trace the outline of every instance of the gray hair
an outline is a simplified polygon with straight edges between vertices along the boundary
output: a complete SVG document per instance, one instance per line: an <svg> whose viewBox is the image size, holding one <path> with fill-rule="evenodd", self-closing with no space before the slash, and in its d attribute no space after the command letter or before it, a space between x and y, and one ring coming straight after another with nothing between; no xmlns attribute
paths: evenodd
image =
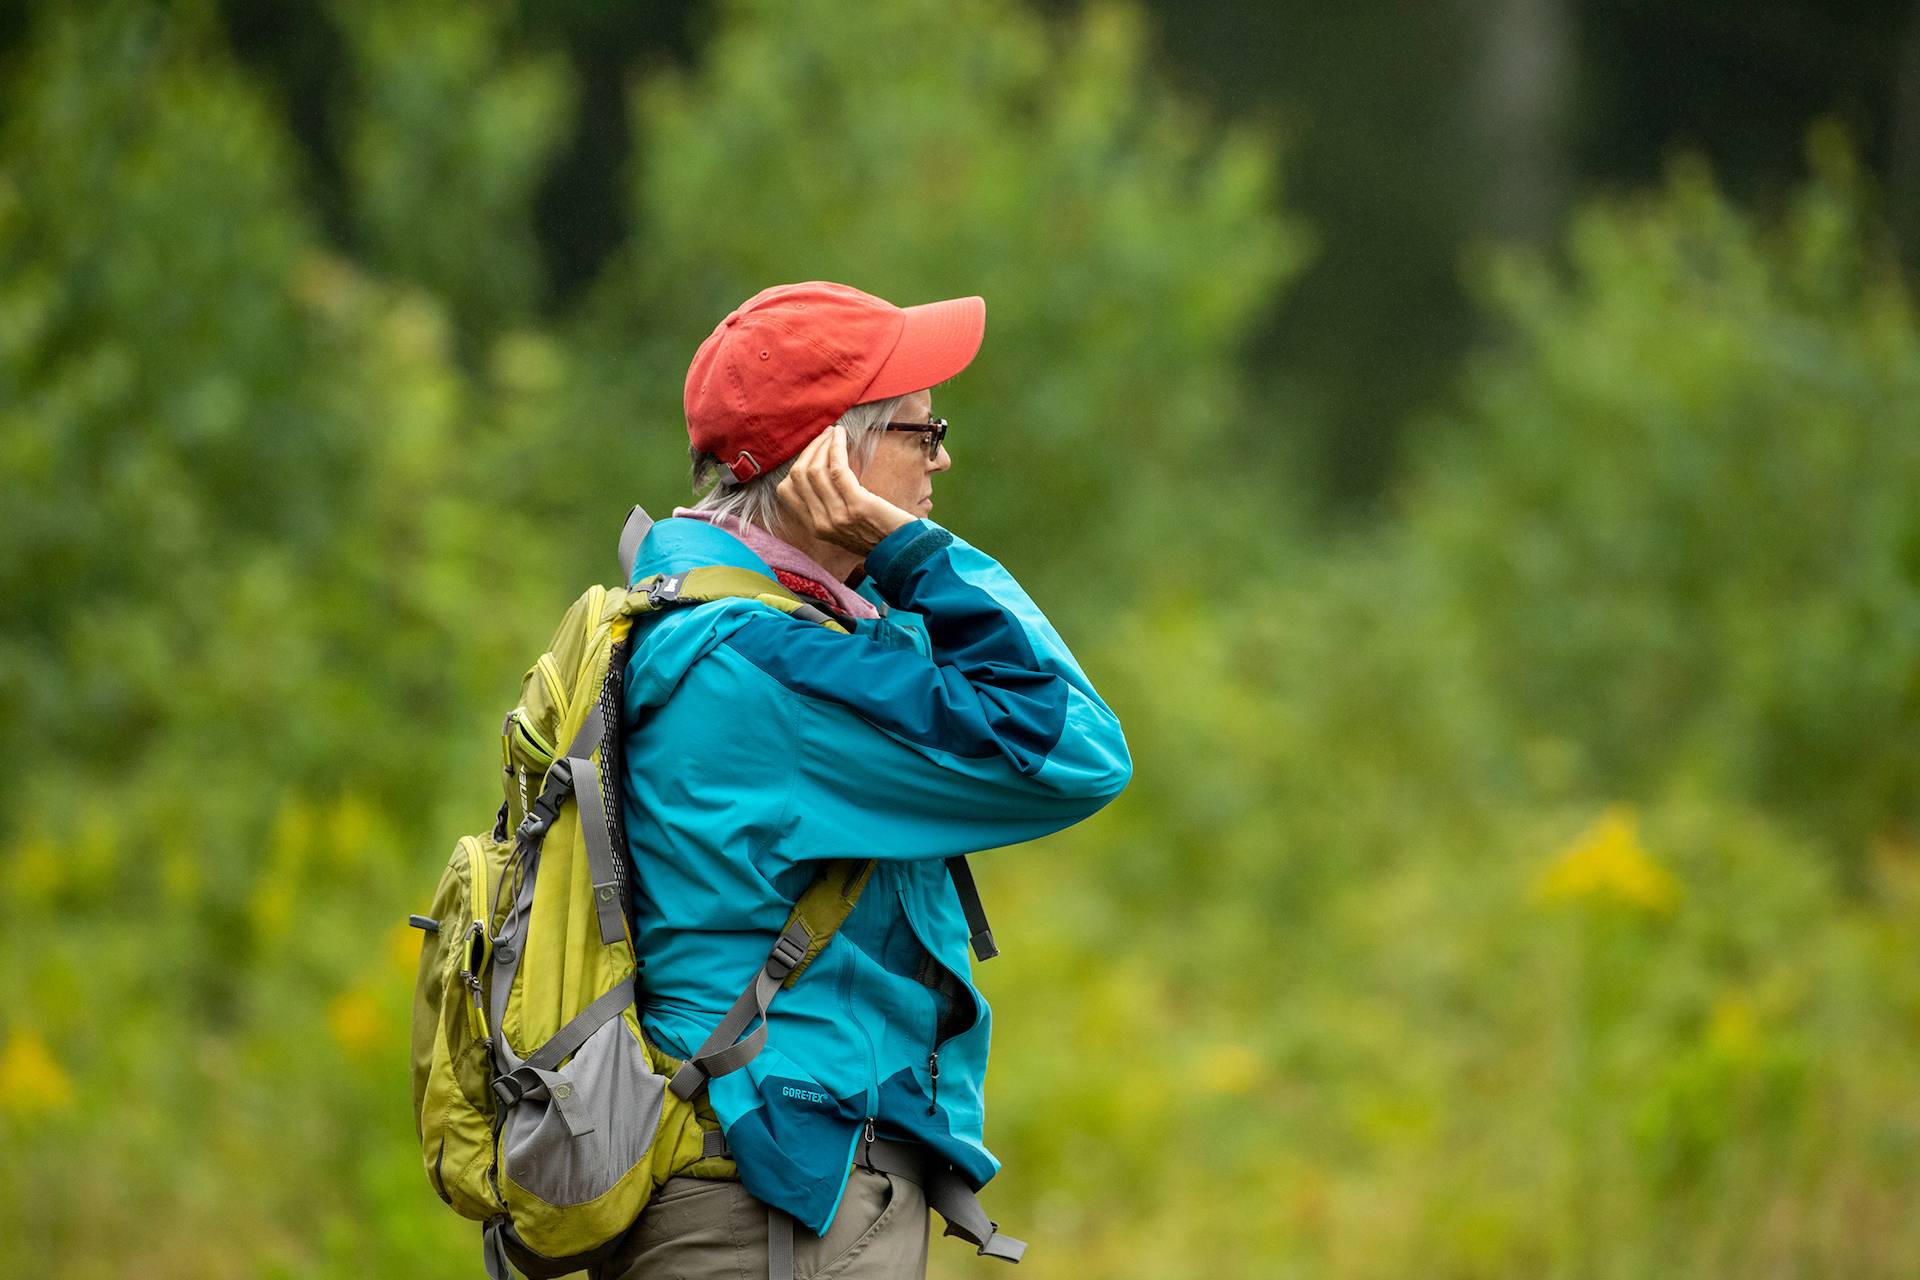
<svg viewBox="0 0 1920 1280"><path fill-rule="evenodd" d="M692 485L697 493L708 481L718 481L695 502L693 509L728 516L785 539L785 511L778 498L777 489L790 472L793 458L743 483L734 483L724 460L711 453L691 447ZM901 396L852 406L836 422L847 434L849 464L865 469L885 427L908 397Z"/></svg>

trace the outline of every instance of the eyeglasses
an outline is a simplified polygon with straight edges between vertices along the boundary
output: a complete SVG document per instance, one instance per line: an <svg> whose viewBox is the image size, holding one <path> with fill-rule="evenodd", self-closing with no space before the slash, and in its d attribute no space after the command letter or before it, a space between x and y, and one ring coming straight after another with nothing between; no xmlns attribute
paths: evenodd
<svg viewBox="0 0 1920 1280"><path fill-rule="evenodd" d="M916 432L922 434L927 458L930 461L937 459L945 435L948 429L948 421L943 418L921 423L911 423L889 422L883 428L888 431Z"/></svg>

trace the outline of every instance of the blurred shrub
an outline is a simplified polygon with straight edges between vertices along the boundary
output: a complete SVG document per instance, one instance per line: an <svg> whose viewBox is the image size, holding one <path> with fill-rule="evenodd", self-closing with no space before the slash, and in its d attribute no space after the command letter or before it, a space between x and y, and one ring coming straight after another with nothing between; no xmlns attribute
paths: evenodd
<svg viewBox="0 0 1920 1280"><path fill-rule="evenodd" d="M1662 199L1589 210L1568 239L1568 276L1526 258L1501 256L1483 276L1489 300L1511 329L1510 343L1481 361L1468 383L1458 429L1436 450L1410 504L1414 536L1479 632L1475 665L1539 738L1572 744L1578 775L1603 790L1641 794L1678 769L1797 816L1855 860L1869 831L1920 822L1920 381L1920 341L1909 295L1890 257L1875 251L1853 161L1839 138L1817 131L1812 152L1817 174L1779 225L1762 225L1728 205L1695 165L1680 165Z"/></svg>

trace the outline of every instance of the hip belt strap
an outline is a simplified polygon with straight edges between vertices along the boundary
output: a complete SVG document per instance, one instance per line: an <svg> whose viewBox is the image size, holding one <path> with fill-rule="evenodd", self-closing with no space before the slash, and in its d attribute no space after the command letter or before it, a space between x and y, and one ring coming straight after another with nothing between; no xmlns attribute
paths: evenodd
<svg viewBox="0 0 1920 1280"><path fill-rule="evenodd" d="M941 1214L947 1225L944 1235L956 1236L975 1245L979 1254L1018 1264L1026 1248L1025 1242L998 1232L997 1224L988 1219L975 1194L954 1167L925 1146L864 1137L856 1148L855 1165L905 1178L921 1186L930 1207ZM768 1206L768 1234L769 1280L793 1280L793 1243L794 1219L787 1213ZM709 1142L709 1155L725 1150L724 1138L717 1144Z"/></svg>
<svg viewBox="0 0 1920 1280"><path fill-rule="evenodd" d="M1024 1254L1026 1242L997 1232L997 1225L987 1217L973 1190L953 1166L924 1145L863 1138L856 1148L856 1165L902 1177L921 1185L930 1207L941 1214L947 1225L944 1235L956 1236L976 1246L978 1254L1018 1264Z"/></svg>

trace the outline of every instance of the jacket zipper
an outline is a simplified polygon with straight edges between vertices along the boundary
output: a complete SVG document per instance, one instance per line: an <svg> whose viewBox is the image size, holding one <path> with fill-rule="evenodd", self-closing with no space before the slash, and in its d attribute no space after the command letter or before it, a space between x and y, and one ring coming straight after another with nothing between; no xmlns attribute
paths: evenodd
<svg viewBox="0 0 1920 1280"><path fill-rule="evenodd" d="M943 963L925 940L911 910L904 887L895 890L902 912L916 941L933 966L947 973L954 981L956 988L953 997L956 1004L961 999L972 999L966 979ZM935 1039L930 1049L927 1061L930 1095L927 1116L934 1117L938 1111L939 1069L938 1057L940 1049L945 1043L978 1022L978 1010L976 1006L973 1020L964 1028L945 1036L940 1035L940 1029L948 1020L936 1015Z"/></svg>

